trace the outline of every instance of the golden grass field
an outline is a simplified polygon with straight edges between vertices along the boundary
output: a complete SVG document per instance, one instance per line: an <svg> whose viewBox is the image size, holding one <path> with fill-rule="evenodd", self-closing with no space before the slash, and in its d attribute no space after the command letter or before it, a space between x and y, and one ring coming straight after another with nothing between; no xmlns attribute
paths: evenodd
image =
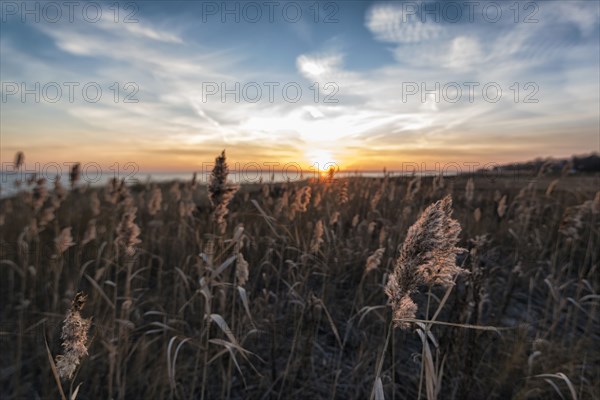
<svg viewBox="0 0 600 400"><path fill-rule="evenodd" d="M600 200L598 175L547 173L437 177L338 178L235 186L226 183L227 169L222 158L208 187L191 181L127 186L114 180L104 189L33 182L14 197L0 201L0 397L8 399L379 399L600 399L600 278ZM449 194L453 200L446 215L442 201Z"/></svg>

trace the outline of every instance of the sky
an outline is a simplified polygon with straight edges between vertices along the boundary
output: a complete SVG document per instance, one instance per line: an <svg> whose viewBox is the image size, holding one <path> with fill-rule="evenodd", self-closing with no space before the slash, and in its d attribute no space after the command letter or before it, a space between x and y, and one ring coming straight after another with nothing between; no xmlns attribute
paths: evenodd
<svg viewBox="0 0 600 400"><path fill-rule="evenodd" d="M12 161L17 150L25 151L26 163L95 163L106 168L134 163L140 171L193 171L210 162L224 148L230 161L260 167L296 163L309 170L335 163L341 170L395 170L408 163L482 165L526 160L538 157L562 157L600 150L600 1L465 2L259 1L147 1L131 2L16 2L0 1L0 157L3 165Z"/></svg>

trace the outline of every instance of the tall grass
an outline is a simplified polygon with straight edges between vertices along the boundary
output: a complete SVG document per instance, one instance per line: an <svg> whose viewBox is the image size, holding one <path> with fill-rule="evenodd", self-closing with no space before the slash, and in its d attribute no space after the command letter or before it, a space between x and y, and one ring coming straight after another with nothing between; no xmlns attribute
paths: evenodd
<svg viewBox="0 0 600 400"><path fill-rule="evenodd" d="M0 201L0 396L8 398L54 398L76 394L78 399L221 399L368 398L405 399L557 398L598 399L600 390L599 306L600 195L596 194L599 176L552 176L546 173L517 178L506 176L431 177L336 178L333 173L319 180L235 186L228 182L225 153L219 155L211 183L207 187L191 181L128 186L114 179L104 188L87 188L80 182L78 170L71 171L70 190L39 180L21 184L19 195ZM65 312L75 315L73 300L81 290L87 294L86 307L76 309L82 321L91 320L87 337L65 334ZM72 371L50 360L73 353ZM54 363L73 378L56 385ZM76 336L78 345L63 345ZM394 329L393 321L405 329Z"/></svg>

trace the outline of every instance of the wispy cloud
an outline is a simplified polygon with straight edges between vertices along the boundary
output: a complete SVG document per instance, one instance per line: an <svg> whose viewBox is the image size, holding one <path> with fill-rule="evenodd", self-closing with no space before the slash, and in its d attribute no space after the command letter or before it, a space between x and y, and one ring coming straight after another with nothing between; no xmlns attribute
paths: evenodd
<svg viewBox="0 0 600 400"><path fill-rule="evenodd" d="M477 21L471 23L423 22L415 15L405 15L400 3L377 3L361 11L362 28L348 32L345 24L319 25L305 21L278 30L265 44L249 41L239 32L266 29L261 25L221 27L224 37L209 36L194 14L182 12L177 18L163 20L140 14L138 24L117 24L106 19L95 24L78 21L71 24L36 24L20 28L49 41L50 50L28 49L18 45L20 30L2 27L2 81L60 81L97 82L106 90L100 102L22 104L18 100L4 104L2 123L3 157L13 157L6 152L33 138L43 145L55 142L82 143L79 149L64 150L65 157L94 156L94 149L103 148L156 165L167 166L169 151L178 165L193 165L193 156L206 156L226 146L248 150L237 152L241 158L277 157L309 160L325 153L351 167L394 162L394 156L485 158L502 157L571 152L586 151L597 144L593 134L597 127L600 83L598 78L599 4L552 2L541 3L537 24L513 23L511 17L496 24ZM262 98L256 103L230 95L222 102L221 92L207 99L204 84L211 82L229 89L254 82L263 88ZM138 85L137 103L114 102L109 86L116 81L121 87L129 81ZM297 102L283 100L281 90L285 82L300 85L304 93ZM496 83L504 90L498 103L485 100L482 90L486 83ZM361 65L362 54L369 48L381 49L382 56ZM277 82L275 101L268 101L264 82ZM283 42L298 43L283 55L270 48ZM478 82L471 100L465 82ZM447 96L457 96L456 85L463 91L458 102L449 101ZM407 84L416 85L417 94L406 95ZM539 102L523 103L528 94ZM314 84L318 84L319 98L315 100Z"/></svg>
<svg viewBox="0 0 600 400"><path fill-rule="evenodd" d="M427 22L423 22L414 14L406 13L402 6L391 4L374 5L369 11L366 20L366 25L378 40L394 43L417 43L438 37L444 29L434 23Z"/></svg>

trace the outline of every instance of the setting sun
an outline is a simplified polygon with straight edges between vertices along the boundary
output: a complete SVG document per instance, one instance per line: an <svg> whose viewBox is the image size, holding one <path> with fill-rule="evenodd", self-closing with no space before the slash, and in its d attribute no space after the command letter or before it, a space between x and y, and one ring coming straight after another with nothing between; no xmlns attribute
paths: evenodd
<svg viewBox="0 0 600 400"><path fill-rule="evenodd" d="M327 171L332 167L334 167L336 171L339 170L339 164L337 160L333 157L331 152L327 150L319 149L309 150L306 153L306 157L310 164L310 168L313 170L318 170L322 172Z"/></svg>

